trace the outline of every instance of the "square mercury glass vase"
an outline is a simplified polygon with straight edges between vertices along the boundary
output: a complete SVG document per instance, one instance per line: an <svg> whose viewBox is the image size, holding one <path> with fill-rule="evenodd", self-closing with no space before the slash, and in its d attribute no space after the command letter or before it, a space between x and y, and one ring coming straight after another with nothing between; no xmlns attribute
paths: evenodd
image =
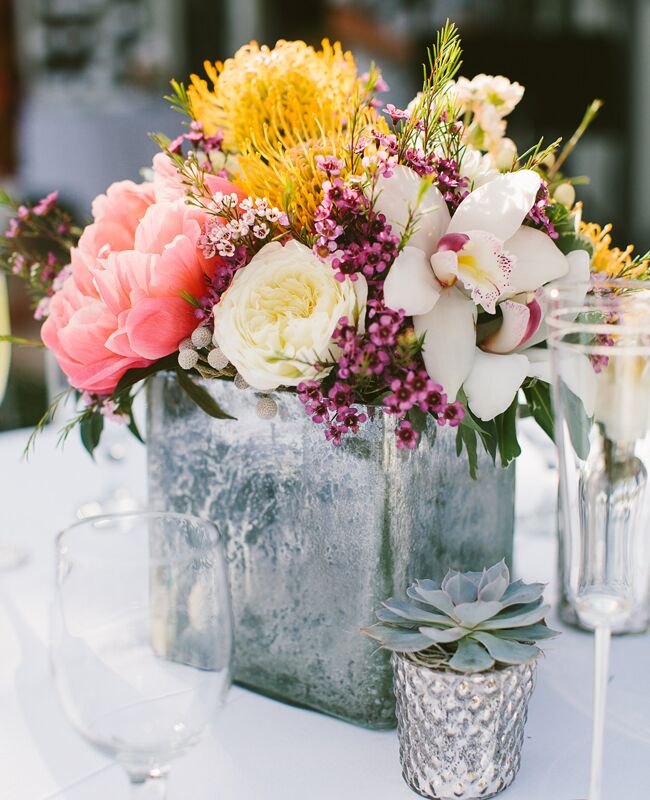
<svg viewBox="0 0 650 800"><path fill-rule="evenodd" d="M235 625L235 680L240 684L282 700L312 708L367 727L388 729L396 724L390 657L359 631L374 621L374 609L387 597L401 593L414 578L441 578L449 568L478 570L505 557L511 563L513 539L515 472L495 467L486 453L479 456L479 480L470 479L466 457L456 457L456 430L430 423L415 451L400 450L395 447L395 420L377 410L366 425L336 448L325 440L323 427L311 422L295 393L274 392L279 414L269 421L256 414L257 393L237 389L231 381L207 380L202 385L235 420L218 420L207 416L187 398L171 373L159 373L148 382L148 454L150 507L191 513L213 521L225 536Z"/></svg>

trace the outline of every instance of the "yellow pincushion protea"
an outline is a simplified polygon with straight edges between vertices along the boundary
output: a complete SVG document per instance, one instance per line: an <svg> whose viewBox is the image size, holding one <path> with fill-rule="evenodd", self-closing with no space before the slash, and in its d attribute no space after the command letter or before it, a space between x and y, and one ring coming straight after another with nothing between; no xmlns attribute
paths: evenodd
<svg viewBox="0 0 650 800"><path fill-rule="evenodd" d="M270 146L281 146L285 149L308 139L318 138L323 130L329 130L346 112L357 81L356 66L352 53L342 51L341 44L323 40L321 52L301 41L281 41L272 49L253 42L239 49L233 58L213 64L206 62L204 66L213 87L197 75L192 75L188 93L195 118L201 121L208 135L222 129L225 136L224 146L241 151L251 138L259 141L268 140Z"/></svg>
<svg viewBox="0 0 650 800"><path fill-rule="evenodd" d="M291 210L297 227L308 226L320 198L320 186L325 176L316 170L315 157L320 154L342 157L349 143L348 124L358 108L360 84L353 55L343 51L339 43L322 42L322 50L317 50L301 41L281 41L273 49L251 42L224 63L204 64L211 85L198 75L192 75L188 93L194 118L201 121L207 134L223 131L225 148L237 152L241 186L252 196L268 198L273 205L283 206L287 191L291 196Z"/></svg>
<svg viewBox="0 0 650 800"><path fill-rule="evenodd" d="M624 277L628 279L647 279L650 265L648 261L635 262L632 254L635 247L630 244L623 250L617 247L612 246L612 239L611 235L612 225L607 223L604 227L592 222L585 222L581 220L578 225L578 233L589 240L593 246L592 271L596 273L602 273L613 278Z"/></svg>

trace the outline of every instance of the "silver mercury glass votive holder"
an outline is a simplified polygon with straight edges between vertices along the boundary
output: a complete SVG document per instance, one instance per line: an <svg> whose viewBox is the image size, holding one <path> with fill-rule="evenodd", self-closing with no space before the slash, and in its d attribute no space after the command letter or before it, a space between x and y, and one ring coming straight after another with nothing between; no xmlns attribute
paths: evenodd
<svg viewBox="0 0 650 800"><path fill-rule="evenodd" d="M509 786L518 772L529 700L535 685L536 662L468 675L438 670L419 665L400 654L393 654L394 688L397 704L398 731L402 774L407 784L420 795L437 800L453 800L492 797Z"/></svg>

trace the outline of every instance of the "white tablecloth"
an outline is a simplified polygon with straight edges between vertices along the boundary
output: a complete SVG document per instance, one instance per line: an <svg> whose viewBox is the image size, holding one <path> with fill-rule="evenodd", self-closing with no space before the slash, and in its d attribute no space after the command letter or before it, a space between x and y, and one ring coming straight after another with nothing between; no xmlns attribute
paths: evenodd
<svg viewBox="0 0 650 800"><path fill-rule="evenodd" d="M94 466L72 435L63 452L55 448L56 437L50 430L42 436L29 463L19 460L27 433L0 434L0 536L25 544L32 554L28 564L10 573L0 573L0 800L118 800L129 795L122 771L89 747L70 727L58 704L48 672L47 639L54 533L73 518L78 505L101 494L115 472L144 498L145 449L132 444L122 466ZM395 732L369 732L315 713L286 706L234 687L224 713L199 746L174 766L170 780L170 800L408 800L415 797L401 780ZM592 641L589 635L569 631L546 647L547 657L540 662L538 686L532 699L521 770L513 786L503 794L504 800L577 800L586 796L590 738ZM605 767L605 800L639 800L650 796L650 636L618 638L613 643ZM542 447L543 439L526 425L524 454L519 467L516 567L521 577L549 581L554 574L552 449Z"/></svg>

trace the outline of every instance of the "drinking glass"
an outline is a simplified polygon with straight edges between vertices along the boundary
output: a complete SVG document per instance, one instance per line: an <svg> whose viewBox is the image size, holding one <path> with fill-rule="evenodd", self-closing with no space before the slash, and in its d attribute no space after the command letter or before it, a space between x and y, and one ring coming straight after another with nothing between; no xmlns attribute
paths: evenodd
<svg viewBox="0 0 650 800"><path fill-rule="evenodd" d="M4 537L0 537L0 571L11 569L23 563L27 558L27 552L24 548L2 541ZM11 332L10 325L9 304L6 277L0 273L0 336L9 336ZM2 404L5 396L9 375L11 356L11 342L0 341L0 407Z"/></svg>
<svg viewBox="0 0 650 800"><path fill-rule="evenodd" d="M133 788L133 798L165 798L166 777L171 762L193 746L224 704L231 677L232 623L224 553L219 533L213 524L182 514L149 512L103 516L78 522L58 535L56 545L56 590L52 623L51 655L55 684L70 722L97 749L113 758L125 769Z"/></svg>
<svg viewBox="0 0 650 800"><path fill-rule="evenodd" d="M614 280L553 287L548 292L549 309L547 316L552 360L556 442L559 450L561 524L563 528L562 554L566 591L582 626L595 630L595 663L593 737L589 800L600 800L607 678L611 629L629 626L632 617L641 615L647 627L650 604L650 497L647 487L650 456L650 283Z"/></svg>

